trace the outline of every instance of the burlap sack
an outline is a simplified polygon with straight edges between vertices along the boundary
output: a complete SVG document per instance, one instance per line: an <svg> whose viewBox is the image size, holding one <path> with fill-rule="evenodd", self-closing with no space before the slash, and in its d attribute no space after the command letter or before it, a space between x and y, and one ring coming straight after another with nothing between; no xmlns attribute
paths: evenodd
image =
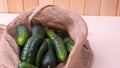
<svg viewBox="0 0 120 68"><path fill-rule="evenodd" d="M6 25L2 24L0 24L0 39L3 32L6 27Z"/></svg>
<svg viewBox="0 0 120 68"><path fill-rule="evenodd" d="M45 26L53 28L67 30L72 39L75 41L75 44L73 49L69 56L67 61L64 63L59 64L56 68L90 68L92 58L93 54L91 49L87 40L87 36L88 32L87 26L84 20L77 14L69 10L61 8L57 6L51 5L46 5L48 6L41 7L37 7L25 12L17 17L11 22L8 24L1 37L0 46L0 68L17 68L17 66L20 62L19 57L19 49L15 41L16 33L16 27L20 24L26 24L31 30L31 25L38 23L39 23ZM84 44L86 45L83 45Z"/></svg>

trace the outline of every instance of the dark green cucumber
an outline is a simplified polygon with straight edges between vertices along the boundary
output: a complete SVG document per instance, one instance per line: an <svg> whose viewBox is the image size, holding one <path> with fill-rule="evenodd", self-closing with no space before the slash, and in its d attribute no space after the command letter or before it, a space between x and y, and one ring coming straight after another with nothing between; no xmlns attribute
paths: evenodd
<svg viewBox="0 0 120 68"><path fill-rule="evenodd" d="M53 49L52 40L47 38L48 39L45 39L48 45L48 50L44 57L42 61L42 66L45 68L55 68L57 63L56 60L55 54Z"/></svg>
<svg viewBox="0 0 120 68"><path fill-rule="evenodd" d="M25 25L21 24L19 25L18 26L16 31L17 35L16 41L19 46L23 46L26 42L28 39L30 35L30 33L28 29Z"/></svg>
<svg viewBox="0 0 120 68"><path fill-rule="evenodd" d="M66 46L68 52L70 53L72 50L74 46L74 42L70 37L66 37L65 39L64 37L64 42Z"/></svg>
<svg viewBox="0 0 120 68"><path fill-rule="evenodd" d="M44 39L39 36L32 36L27 42L22 52L21 59L21 61L28 62L26 63L34 64L36 54L43 40Z"/></svg>
<svg viewBox="0 0 120 68"><path fill-rule="evenodd" d="M47 30L46 32L48 36L52 39L55 49L57 56L57 58L61 61L66 61L67 57L67 51L65 47L64 42L62 39L63 38L61 38L56 34L55 33L55 32L51 30Z"/></svg>
<svg viewBox="0 0 120 68"><path fill-rule="evenodd" d="M27 60L28 53L31 45L32 43L33 45L34 37L30 37L24 47L21 55L21 60L22 62L26 62Z"/></svg>
<svg viewBox="0 0 120 68"><path fill-rule="evenodd" d="M50 49L49 49L44 57L42 61L42 64L43 68L55 68L56 64L56 61L54 57L53 51Z"/></svg>
<svg viewBox="0 0 120 68"><path fill-rule="evenodd" d="M34 27L33 25L32 32L32 37L29 39L28 40L24 48L22 53L21 60L22 61L32 64L34 64L35 60L35 57L39 48L42 43L44 39L44 35L45 37L44 33L45 33L44 29L39 28L43 26L41 26L37 25L39 26L35 25ZM38 31L35 31L36 30ZM38 32L39 32L39 33L38 34Z"/></svg>
<svg viewBox="0 0 120 68"><path fill-rule="evenodd" d="M45 42L46 41L48 45L48 49L52 49L54 52L54 46L52 41L53 40L49 38L45 38Z"/></svg>
<svg viewBox="0 0 120 68"><path fill-rule="evenodd" d="M48 47L46 41L44 41L39 49L36 57L35 64L37 67L40 67L42 62L42 59L44 55L48 49Z"/></svg>
<svg viewBox="0 0 120 68"><path fill-rule="evenodd" d="M34 25L32 28L32 35L41 35L43 38L45 34L44 27L43 26L39 24L40 25Z"/></svg>
<svg viewBox="0 0 120 68"><path fill-rule="evenodd" d="M57 57L60 61L66 61L67 59L67 50L66 49L63 41L62 38L57 38L53 40L53 43L56 51Z"/></svg>
<svg viewBox="0 0 120 68"><path fill-rule="evenodd" d="M43 41L43 40L44 39L39 36L35 36L35 37L31 45L30 46L27 56L29 56L27 58L27 62L31 64L34 64L36 55L40 46ZM33 36L32 35L32 37L33 37Z"/></svg>
<svg viewBox="0 0 120 68"><path fill-rule="evenodd" d="M23 62L19 64L18 67L19 68L39 68L35 66L24 62Z"/></svg>

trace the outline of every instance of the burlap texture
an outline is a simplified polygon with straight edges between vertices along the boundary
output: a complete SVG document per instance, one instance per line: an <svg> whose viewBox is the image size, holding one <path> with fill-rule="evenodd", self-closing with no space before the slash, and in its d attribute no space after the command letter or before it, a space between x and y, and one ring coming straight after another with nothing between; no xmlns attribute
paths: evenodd
<svg viewBox="0 0 120 68"><path fill-rule="evenodd" d="M6 27L6 25L2 24L0 24L0 39L3 32Z"/></svg>
<svg viewBox="0 0 120 68"><path fill-rule="evenodd" d="M91 49L87 40L88 30L87 26L84 20L77 14L69 10L61 8L57 6L53 5L49 5L41 7L39 6L37 7L29 10L21 14L17 17L11 22L8 24L1 37L0 44L0 68L17 68L17 66L20 62L19 57L19 48L15 41L16 33L16 27L20 24L26 24L30 30L32 25L40 23L41 24L44 26L52 28L67 30L70 36L74 41L75 43L74 47L67 60L66 63L61 63L55 68L90 68L91 63L93 55L93 53ZM86 45L83 45L84 44Z"/></svg>

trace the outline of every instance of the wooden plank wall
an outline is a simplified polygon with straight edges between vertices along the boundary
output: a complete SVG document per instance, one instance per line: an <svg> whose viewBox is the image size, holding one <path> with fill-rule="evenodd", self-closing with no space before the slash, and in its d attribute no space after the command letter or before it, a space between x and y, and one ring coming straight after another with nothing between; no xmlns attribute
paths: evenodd
<svg viewBox="0 0 120 68"><path fill-rule="evenodd" d="M40 6L49 5L54 5L54 0L39 0L39 4Z"/></svg>
<svg viewBox="0 0 120 68"><path fill-rule="evenodd" d="M42 6L51 4L52 5L57 5L61 7L69 9L81 15L86 15L101 16L120 16L120 0L0 0L0 12L3 13L3 12L6 13L6 12L9 13L21 13L33 7L35 7L39 5Z"/></svg>
<svg viewBox="0 0 120 68"><path fill-rule="evenodd" d="M99 17L100 13L101 5L101 0L86 0L85 9L85 15L98 15Z"/></svg>
<svg viewBox="0 0 120 68"><path fill-rule="evenodd" d="M119 0L118 11L117 12L117 16L120 16L120 0Z"/></svg>
<svg viewBox="0 0 120 68"><path fill-rule="evenodd" d="M102 0L101 9L100 14L103 15L116 16L117 14L118 7L119 1L120 0Z"/></svg>
<svg viewBox="0 0 120 68"><path fill-rule="evenodd" d="M7 0L8 2L8 8L10 13L18 13L23 12L24 8L23 9L24 4L23 6L23 1L21 0Z"/></svg>
<svg viewBox="0 0 120 68"><path fill-rule="evenodd" d="M35 7L39 5L39 0L23 0L24 2L23 1L24 5L24 11L28 10L29 9L34 6Z"/></svg>
<svg viewBox="0 0 120 68"><path fill-rule="evenodd" d="M55 5L61 6L61 7L65 8L69 8L69 0L63 0L65 1L61 0L55 0Z"/></svg>
<svg viewBox="0 0 120 68"><path fill-rule="evenodd" d="M70 8L71 10L76 12L77 13L81 15L85 15L85 2L87 1L83 0L70 0Z"/></svg>
<svg viewBox="0 0 120 68"><path fill-rule="evenodd" d="M0 0L0 12L8 12L8 5L7 0Z"/></svg>

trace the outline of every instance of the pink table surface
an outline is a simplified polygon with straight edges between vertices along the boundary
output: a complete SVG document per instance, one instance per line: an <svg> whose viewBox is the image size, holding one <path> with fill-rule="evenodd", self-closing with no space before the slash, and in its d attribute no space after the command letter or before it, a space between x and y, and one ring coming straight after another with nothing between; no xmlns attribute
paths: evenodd
<svg viewBox="0 0 120 68"><path fill-rule="evenodd" d="M120 17L100 17L94 16L96 17L91 16L93 17L89 16L91 17L85 16L87 17L83 17L87 23L88 25L89 33L88 38L90 42L92 48L94 52L94 59L93 64L91 68L120 68Z"/></svg>
<svg viewBox="0 0 120 68"><path fill-rule="evenodd" d="M87 23L89 32L88 33L88 39L90 42L91 47L93 50L94 54L93 63L91 67L92 68L120 68L120 17L118 16L82 16L86 22ZM6 24L6 25L17 16L20 14L0 14L0 24Z"/></svg>

